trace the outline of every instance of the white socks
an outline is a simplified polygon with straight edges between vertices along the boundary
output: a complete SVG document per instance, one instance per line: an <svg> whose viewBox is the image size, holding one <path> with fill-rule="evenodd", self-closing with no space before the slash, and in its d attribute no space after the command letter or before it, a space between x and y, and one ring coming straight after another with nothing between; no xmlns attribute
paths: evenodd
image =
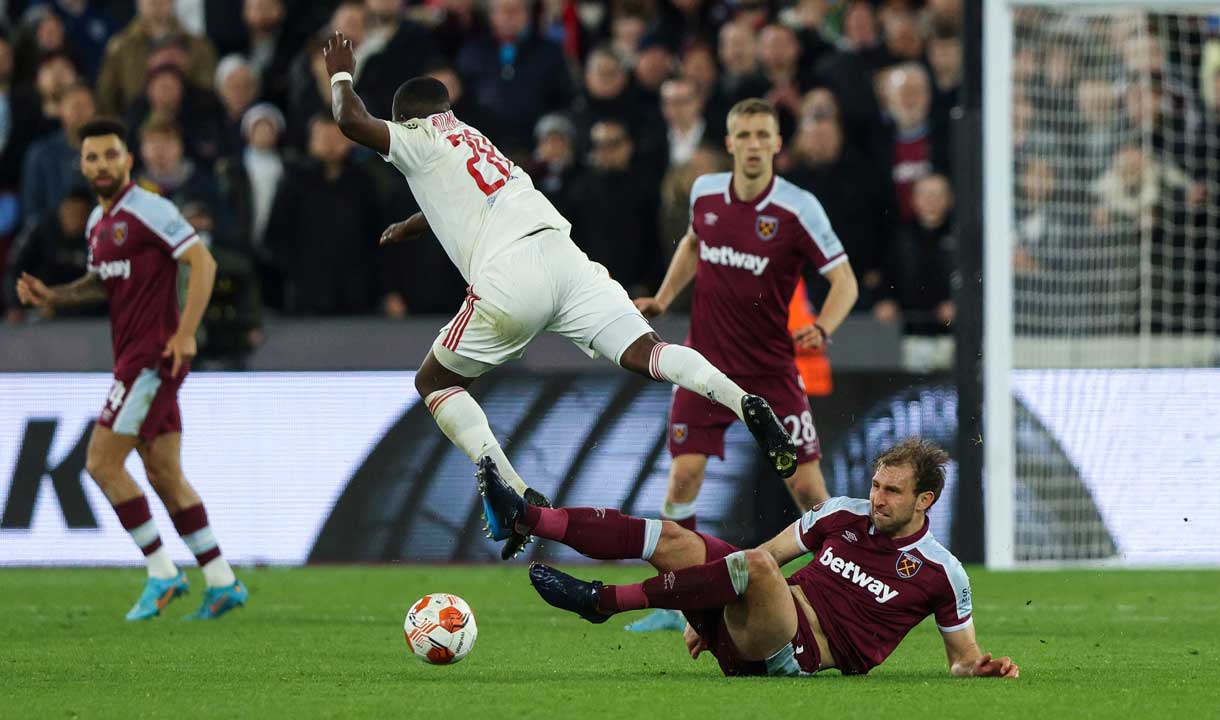
<svg viewBox="0 0 1220 720"><path fill-rule="evenodd" d="M235 576L227 560L222 556L218 556L201 567L207 587L226 587L232 585L236 582Z"/></svg>
<svg viewBox="0 0 1220 720"><path fill-rule="evenodd" d="M660 343L653 347L650 361L649 372L654 379L674 384L708 398L729 408L744 422L741 402L746 394L740 387L693 349L682 345Z"/></svg>
<svg viewBox="0 0 1220 720"><path fill-rule="evenodd" d="M145 557L149 576L158 579L169 579L177 576L178 569L163 545Z"/></svg>
<svg viewBox="0 0 1220 720"><path fill-rule="evenodd" d="M696 501L681 503L673 502L667 499L662 506L661 515L663 519L674 520L683 520L690 517L696 513Z"/></svg>
<svg viewBox="0 0 1220 720"><path fill-rule="evenodd" d="M430 393L424 400L429 410L443 433L475 463L483 456L489 456L494 460L501 475L519 494L524 495L527 486L513 468L490 429L486 416L477 403L465 390L459 387L450 387Z"/></svg>

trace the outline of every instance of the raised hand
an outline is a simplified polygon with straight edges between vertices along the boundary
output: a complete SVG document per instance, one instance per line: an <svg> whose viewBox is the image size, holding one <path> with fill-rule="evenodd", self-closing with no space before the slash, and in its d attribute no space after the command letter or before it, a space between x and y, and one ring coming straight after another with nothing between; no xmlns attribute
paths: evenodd
<svg viewBox="0 0 1220 720"><path fill-rule="evenodd" d="M354 50L351 40L346 38L341 32L337 31L328 37L323 50L323 54L328 75L332 77L335 73L342 72L354 73L355 68Z"/></svg>

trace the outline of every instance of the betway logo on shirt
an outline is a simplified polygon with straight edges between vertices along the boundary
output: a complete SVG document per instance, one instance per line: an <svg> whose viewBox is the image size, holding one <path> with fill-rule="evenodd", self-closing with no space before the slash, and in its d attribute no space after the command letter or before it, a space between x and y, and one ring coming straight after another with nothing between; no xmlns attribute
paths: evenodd
<svg viewBox="0 0 1220 720"><path fill-rule="evenodd" d="M827 567L833 572L873 594L876 601L883 604L894 598L899 593L882 581L873 577L854 563L835 556L831 548L827 547L819 558L820 564Z"/></svg>
<svg viewBox="0 0 1220 720"><path fill-rule="evenodd" d="M744 269L759 277L764 271L769 263L770 258L758 256L750 253L739 252L728 246L714 248L708 247L701 239L700 244L700 259L710 263Z"/></svg>
<svg viewBox="0 0 1220 720"><path fill-rule="evenodd" d="M95 265L88 266L89 271L95 273L103 280L114 278L129 279L131 271L131 261L128 259L103 262Z"/></svg>

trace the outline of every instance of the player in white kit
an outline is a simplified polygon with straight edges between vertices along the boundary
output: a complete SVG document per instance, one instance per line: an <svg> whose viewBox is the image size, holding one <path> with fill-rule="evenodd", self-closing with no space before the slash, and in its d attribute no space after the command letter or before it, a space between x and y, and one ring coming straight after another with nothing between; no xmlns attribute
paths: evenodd
<svg viewBox="0 0 1220 720"><path fill-rule="evenodd" d="M460 311L441 331L415 377L416 387L443 433L475 462L486 455L494 459L503 477L531 504L549 506L547 499L522 481L504 455L479 405L464 391L477 377L520 355L535 336L545 330L565 336L591 356L604 356L622 367L659 381L671 382L730 407L749 428L779 474L785 478L795 471L796 452L792 440L765 400L745 392L692 348L663 342L602 265L592 262L569 238L570 224L533 185L528 173L504 157L484 135L453 115L445 86L431 77L415 77L398 88L393 101L393 122L371 117L352 86L353 55L351 42L336 32L323 49L331 79L333 115L347 138L376 151L403 173L423 213L387 229L382 241L422 232L430 227L470 287ZM529 539L514 532L501 555L509 560Z"/></svg>

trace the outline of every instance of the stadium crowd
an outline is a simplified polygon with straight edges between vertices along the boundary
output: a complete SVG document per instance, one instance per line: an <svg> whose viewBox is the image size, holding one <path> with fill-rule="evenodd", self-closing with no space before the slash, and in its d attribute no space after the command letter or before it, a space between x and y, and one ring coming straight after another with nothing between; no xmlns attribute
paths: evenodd
<svg viewBox="0 0 1220 720"><path fill-rule="evenodd" d="M138 183L174 200L208 241L221 269L207 323L210 352L242 350L257 342L264 312L289 315L452 314L463 296L463 282L435 241L378 248L381 228L417 210L405 183L386 162L348 143L330 117L330 90L321 52L323 36L339 29L356 45L356 88L374 115L385 118L398 83L428 73L447 84L458 116L483 131L520 165L573 223L573 239L636 296L655 291L674 246L688 223L688 192L696 175L727 168L723 140L726 110L742 97L764 96L781 110L784 145L778 172L818 196L847 248L862 291L857 308L915 333L945 332L955 316L951 295L953 204L950 122L962 77L961 0L538 0L49 0L0 0L0 266L6 265L3 303L8 323L40 321L14 303L12 277L28 270L51 284L71 280L85 271L83 231L92 203L77 169L77 129L95 114L120 117L129 127ZM824 292L824 282L810 282L810 293Z"/></svg>

